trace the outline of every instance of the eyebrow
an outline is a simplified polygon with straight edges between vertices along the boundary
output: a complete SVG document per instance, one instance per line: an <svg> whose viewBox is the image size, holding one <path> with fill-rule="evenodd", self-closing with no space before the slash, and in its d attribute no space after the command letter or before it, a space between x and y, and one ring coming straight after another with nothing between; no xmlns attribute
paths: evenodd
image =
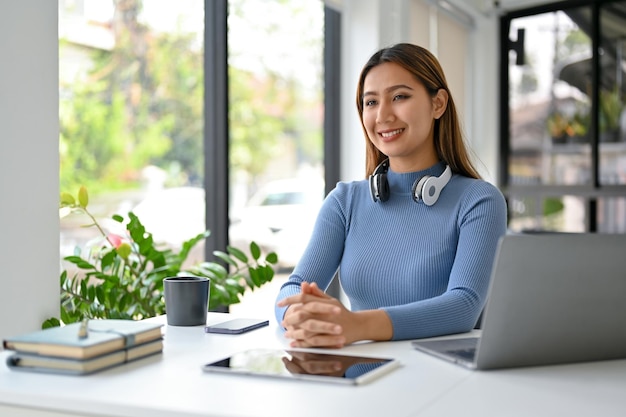
<svg viewBox="0 0 626 417"><path fill-rule="evenodd" d="M399 85L394 85L387 88L383 91L386 93L392 92L399 89L405 88L411 90L413 90L414 89L409 86L404 84L397 84ZM371 95L377 95L377 93L372 91L367 91L363 93L363 97Z"/></svg>

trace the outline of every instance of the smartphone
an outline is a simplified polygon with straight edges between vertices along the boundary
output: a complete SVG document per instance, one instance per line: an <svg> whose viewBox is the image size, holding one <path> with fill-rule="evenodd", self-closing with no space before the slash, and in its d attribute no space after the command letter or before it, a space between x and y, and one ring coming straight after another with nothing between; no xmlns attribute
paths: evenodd
<svg viewBox="0 0 626 417"><path fill-rule="evenodd" d="M232 334L240 334L262 327L267 326L270 320L243 318L237 318L239 319L234 319L221 323L204 327L206 333Z"/></svg>

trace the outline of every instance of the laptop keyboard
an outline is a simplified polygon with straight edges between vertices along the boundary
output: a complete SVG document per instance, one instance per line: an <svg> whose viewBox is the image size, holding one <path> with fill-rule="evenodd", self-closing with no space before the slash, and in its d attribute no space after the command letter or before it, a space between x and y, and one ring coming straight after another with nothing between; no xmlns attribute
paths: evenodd
<svg viewBox="0 0 626 417"><path fill-rule="evenodd" d="M464 359L469 361L473 360L475 356L476 350L475 348L468 348L464 349L456 349L447 351L447 353Z"/></svg>

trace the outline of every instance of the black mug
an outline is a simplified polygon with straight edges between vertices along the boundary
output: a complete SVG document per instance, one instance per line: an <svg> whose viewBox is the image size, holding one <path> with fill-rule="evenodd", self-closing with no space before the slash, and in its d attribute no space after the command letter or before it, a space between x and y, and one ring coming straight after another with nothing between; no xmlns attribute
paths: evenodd
<svg viewBox="0 0 626 417"><path fill-rule="evenodd" d="M177 326L188 326L205 325L207 317L209 294L210 296L210 279L203 277L192 277L179 276L177 277L168 277L163 280L165 303L165 307L168 325Z"/></svg>

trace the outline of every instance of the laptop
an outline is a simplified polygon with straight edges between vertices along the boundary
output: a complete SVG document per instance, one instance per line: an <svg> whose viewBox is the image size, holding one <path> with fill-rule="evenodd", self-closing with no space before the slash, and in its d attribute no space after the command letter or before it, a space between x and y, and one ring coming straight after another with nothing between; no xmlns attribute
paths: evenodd
<svg viewBox="0 0 626 417"><path fill-rule="evenodd" d="M412 346L416 349L469 368L478 370L547 365L626 358L626 235L558 233L554 234L505 235L500 240L492 272L488 301L483 315L482 330L479 336L412 340Z"/></svg>

